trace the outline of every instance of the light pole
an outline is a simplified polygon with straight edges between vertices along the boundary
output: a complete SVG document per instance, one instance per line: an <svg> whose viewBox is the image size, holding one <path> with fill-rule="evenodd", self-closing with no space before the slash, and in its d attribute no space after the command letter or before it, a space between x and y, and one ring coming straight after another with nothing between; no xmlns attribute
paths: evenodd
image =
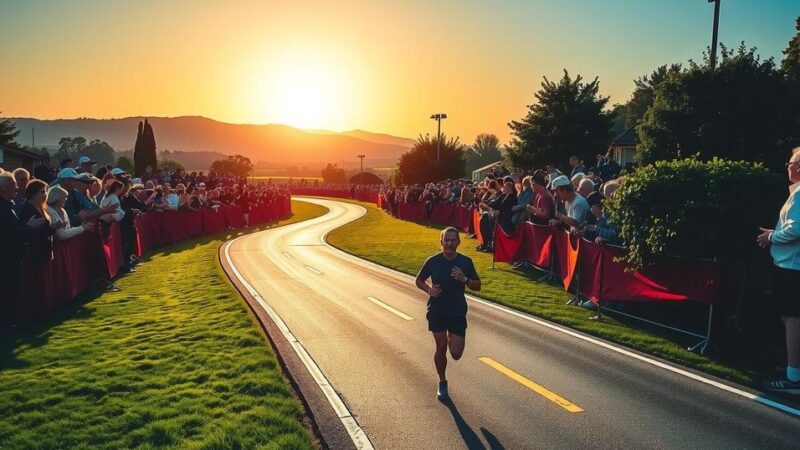
<svg viewBox="0 0 800 450"><path fill-rule="evenodd" d="M716 58L717 50L718 32L719 18L720 4L721 0L708 0L708 3L714 3L714 18L713 23L712 42L710 60L711 66L713 70L716 66Z"/></svg>
<svg viewBox="0 0 800 450"><path fill-rule="evenodd" d="M437 163L440 159L441 135L441 120L446 119L447 115L444 113L437 113L430 116L431 119L436 120L438 125L437 136Z"/></svg>
<svg viewBox="0 0 800 450"><path fill-rule="evenodd" d="M357 155L358 158L360 158L361 167L360 174L360 179L359 184L363 186L363 162L365 155L363 154Z"/></svg>

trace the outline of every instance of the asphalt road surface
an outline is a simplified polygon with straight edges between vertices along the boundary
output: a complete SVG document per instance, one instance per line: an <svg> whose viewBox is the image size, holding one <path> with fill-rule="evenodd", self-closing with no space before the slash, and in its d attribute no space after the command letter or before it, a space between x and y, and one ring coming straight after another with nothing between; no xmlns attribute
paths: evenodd
<svg viewBox="0 0 800 450"><path fill-rule="evenodd" d="M800 448L800 419L796 409L767 406L758 392L684 369L675 368L631 352L621 352L611 345L471 298L464 358L447 366L452 402L440 403L435 396L437 378L432 359L434 343L425 319L426 296L414 286L413 279L350 256L323 243L324 234L363 215L361 206L327 199L302 199L328 207L331 212L319 218L241 237L229 245L228 256L239 274L280 317L297 343L308 353L349 410L351 427L355 421L375 449L547 448ZM302 392L313 389L301 381ZM346 446L340 441L332 447Z"/></svg>

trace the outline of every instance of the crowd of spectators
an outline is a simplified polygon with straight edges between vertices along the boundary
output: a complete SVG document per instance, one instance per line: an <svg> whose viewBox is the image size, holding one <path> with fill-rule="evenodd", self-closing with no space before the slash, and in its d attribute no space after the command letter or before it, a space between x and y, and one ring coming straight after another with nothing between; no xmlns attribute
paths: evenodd
<svg viewBox="0 0 800 450"><path fill-rule="evenodd" d="M245 178L210 173L161 170L154 171L149 166L142 177L134 177L123 169L107 166L96 168L97 164L87 157L81 157L75 166L70 159L61 161L59 171L52 166L47 156L32 174L22 168L9 172L0 169L0 278L0 283L4 288L4 298L0 305L0 318L7 317L5 309L19 297L22 264L48 264L53 258L53 242L69 239L86 232L108 233L112 223L119 223L122 238L123 264L121 273L133 271L139 262L135 256L137 234L135 217L142 213L217 208L227 205L238 205L243 212L245 226L249 225L249 213L252 206L271 204L277 198L285 198L289 193L272 185L247 183Z"/></svg>

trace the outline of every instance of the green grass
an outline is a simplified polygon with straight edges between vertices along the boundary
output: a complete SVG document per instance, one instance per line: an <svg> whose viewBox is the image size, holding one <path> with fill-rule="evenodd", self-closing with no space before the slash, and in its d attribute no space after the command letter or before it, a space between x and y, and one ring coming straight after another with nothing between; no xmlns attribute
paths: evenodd
<svg viewBox="0 0 800 450"><path fill-rule="evenodd" d="M314 437L302 424L304 412L283 375L273 353L237 291L230 284L218 264L217 250L230 235L222 233L164 247L147 256L137 271L117 281L122 291L105 293L93 299L85 299L57 313L50 321L34 324L21 334L0 339L0 448L142 448L161 447L184 448L260 448L287 449L314 448ZM327 209L301 202L293 202L294 216L280 225L323 215Z"/></svg>
<svg viewBox="0 0 800 450"><path fill-rule="evenodd" d="M757 374L751 369L734 361L720 361L688 351L686 347L686 342L653 329L636 328L604 315L603 321L591 320L595 313L582 308L566 305L569 296L560 285L536 282L541 273L513 269L509 264L497 263L495 269L491 269L492 255L474 250L477 241L463 238L459 251L473 259L482 281L482 290L476 296L633 348L671 361L745 384L753 384ZM388 267L414 275L427 257L440 250L438 242L441 228L427 226L395 219L377 209L373 203L354 202L367 208L367 214L360 219L330 233L328 238L329 243L347 252Z"/></svg>

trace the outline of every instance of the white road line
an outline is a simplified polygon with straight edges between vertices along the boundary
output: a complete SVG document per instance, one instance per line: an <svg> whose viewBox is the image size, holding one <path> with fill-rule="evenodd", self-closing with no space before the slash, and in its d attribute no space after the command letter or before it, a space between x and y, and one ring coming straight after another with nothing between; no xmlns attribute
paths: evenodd
<svg viewBox="0 0 800 450"><path fill-rule="evenodd" d="M314 273L318 275L322 275L322 272L321 272L310 266L306 265L305 264L305 268Z"/></svg>
<svg viewBox="0 0 800 450"><path fill-rule="evenodd" d="M373 303L398 316L403 319L409 321L414 319L412 317L400 311L372 296L368 296L365 298L369 300Z"/></svg>
<svg viewBox="0 0 800 450"><path fill-rule="evenodd" d="M226 260L234 275L250 294L267 313L290 344L324 394L350 436L357 449L374 450L373 445L364 431L357 422L332 385L308 352L296 338L278 314L253 287L244 278L232 262L229 250L232 244L245 235L224 243L224 252Z"/></svg>
<svg viewBox="0 0 800 450"><path fill-rule="evenodd" d="M800 417L800 409L795 408L750 392L716 381L675 366L644 356L602 340L592 337L544 320L523 313L498 304L469 295L467 295L467 299L515 316L582 340L651 365L694 380L719 389L795 416ZM414 276L357 257L333 246L326 241L330 231L320 237L321 241L331 249L359 262L408 279L414 279ZM359 205L355 205L363 210L360 217L366 214L367 210Z"/></svg>

